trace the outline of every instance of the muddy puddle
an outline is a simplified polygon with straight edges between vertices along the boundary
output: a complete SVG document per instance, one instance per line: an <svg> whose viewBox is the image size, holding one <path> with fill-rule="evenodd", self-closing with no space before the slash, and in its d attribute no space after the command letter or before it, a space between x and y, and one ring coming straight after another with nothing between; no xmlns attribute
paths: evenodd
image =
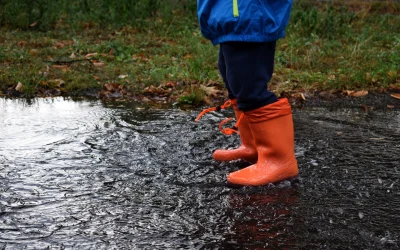
<svg viewBox="0 0 400 250"><path fill-rule="evenodd" d="M400 242L400 110L371 110L366 112L358 108L338 108L312 107L294 110L295 142L301 177L295 183L285 182L275 186L235 189L226 186L226 174L246 166L246 162L219 163L211 159L212 150L221 147L234 147L238 142L238 136L227 137L219 132L217 125L222 118L232 116L232 111L207 115L198 123L193 122L198 111L149 108L138 104L94 101L76 101L57 98L31 101L0 99L0 249L399 249Z"/></svg>

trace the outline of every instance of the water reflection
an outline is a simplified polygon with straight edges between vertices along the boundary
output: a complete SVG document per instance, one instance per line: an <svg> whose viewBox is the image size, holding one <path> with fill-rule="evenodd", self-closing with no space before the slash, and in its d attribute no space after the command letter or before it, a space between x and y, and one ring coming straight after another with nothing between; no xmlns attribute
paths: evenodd
<svg viewBox="0 0 400 250"><path fill-rule="evenodd" d="M267 189L263 188L258 188L256 190L250 190L239 192L229 193L228 200L229 205L228 209L229 217L233 219L232 225L227 236L226 241L223 246L226 249L257 249L280 248L290 248L292 249L296 247L296 232L295 227L299 227L301 223L295 212L298 208L298 199L300 190L289 183L289 187L276 187Z"/></svg>

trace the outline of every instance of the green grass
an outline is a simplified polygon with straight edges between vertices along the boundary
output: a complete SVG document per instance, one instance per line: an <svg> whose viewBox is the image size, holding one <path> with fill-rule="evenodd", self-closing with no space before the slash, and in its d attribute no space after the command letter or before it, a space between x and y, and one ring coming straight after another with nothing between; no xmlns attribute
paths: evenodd
<svg viewBox="0 0 400 250"><path fill-rule="evenodd" d="M281 41L277 56L277 71L289 73L288 82L290 87L302 88L329 89L333 90L342 89L367 89L376 90L394 85L399 86L400 72L400 3L382 3L384 2L366 3L353 1L348 4L334 4L322 6L297 4L293 10L291 21L287 31L288 37Z"/></svg>
<svg viewBox="0 0 400 250"><path fill-rule="evenodd" d="M128 7L129 1L94 0L78 1L53 1L39 0L34 3L48 3L46 9L37 5L29 6L23 0L13 0L0 3L0 22L2 26L0 36L0 89L3 94L13 94L27 97L50 94L77 95L92 91L105 90L105 85L112 83L123 86L128 92L138 96L144 95L146 87L153 86L160 89L153 94L165 97L168 102L178 102L198 105L207 98L206 93L198 88L199 84L216 86L222 89L223 85L217 67L218 49L201 36L195 13L195 1L184 0L154 1L139 1L134 5ZM391 87L400 88L400 2L365 2L355 1L345 2L333 1L316 4L312 1L298 1L294 5L286 37L278 42L276 57L275 73L269 87L277 93L322 90L381 90ZM162 87L169 82L174 82L173 91L167 92ZM20 93L13 91L19 81L24 85L24 91ZM55 79L63 81L63 85L52 84ZM141 15L133 16L138 9ZM21 8L15 13L16 5ZM52 88L59 90L51 93Z"/></svg>

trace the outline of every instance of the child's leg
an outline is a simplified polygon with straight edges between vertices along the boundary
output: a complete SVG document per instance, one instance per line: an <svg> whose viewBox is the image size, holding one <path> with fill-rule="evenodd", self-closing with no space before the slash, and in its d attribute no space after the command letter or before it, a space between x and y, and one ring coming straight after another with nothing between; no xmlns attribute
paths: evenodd
<svg viewBox="0 0 400 250"><path fill-rule="evenodd" d="M223 55L221 47L220 46L218 62L218 66L220 73L225 85L225 87L228 91L228 98L231 99L235 99L235 97L230 89L227 79L226 71L226 67L224 55Z"/></svg>
<svg viewBox="0 0 400 250"><path fill-rule="evenodd" d="M274 58L276 42L257 43L239 42L229 42L220 44L220 60L223 59L224 65L221 64L220 70L223 69L226 79L224 79L225 84L228 85L228 90L237 100L239 110L248 111L276 102L278 97L272 92L268 91L267 84L272 77L274 64Z"/></svg>
<svg viewBox="0 0 400 250"><path fill-rule="evenodd" d="M228 177L228 182L232 184L251 186L265 185L269 183L273 183L297 176L299 172L297 163L294 152L294 131L290 104L287 99L282 99L278 101L274 93L268 91L267 84L270 80L273 72L275 48L276 42L264 43L254 43L231 42L221 44L221 48L225 61L227 82L232 93L237 99L238 108L245 113L243 117L247 119L248 126L254 140L254 145L257 151L258 162L246 168L230 173Z"/></svg>
<svg viewBox="0 0 400 250"><path fill-rule="evenodd" d="M213 154L213 159L220 161L228 161L240 159L246 160L252 162L257 161L257 151L254 143L254 139L251 132L246 118L242 118L240 125L238 127L240 134L241 145L234 149L217 149ZM228 97L232 100L232 104L234 108L235 113L237 121L243 112L238 109L237 105L236 98L233 94L229 86L226 73L226 65L224 56L220 48L218 64L218 67L226 87L228 91Z"/></svg>

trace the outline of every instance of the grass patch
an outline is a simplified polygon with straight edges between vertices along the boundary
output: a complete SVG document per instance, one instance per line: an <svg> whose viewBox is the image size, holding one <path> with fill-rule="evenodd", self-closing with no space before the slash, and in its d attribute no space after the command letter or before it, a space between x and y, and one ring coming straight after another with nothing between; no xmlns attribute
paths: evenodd
<svg viewBox="0 0 400 250"><path fill-rule="evenodd" d="M198 85L214 86L223 90L223 84L217 68L218 48L213 46L201 36L195 13L196 1L173 0L163 1L147 0L128 7L128 1L87 0L83 1L32 1L32 6L23 0L1 1L0 20L1 25L0 42L0 89L3 94L29 97L47 95L74 95L103 92L102 96L157 96L167 102L177 102L198 105L211 98ZM381 2L345 1L313 1L297 0L294 5L286 37L278 42L276 57L275 73L269 87L276 93L298 91L331 90L383 90L389 88L400 88L400 3L387 1ZM23 91L14 90L19 82L24 86ZM45 7L37 3L47 3Z"/></svg>
<svg viewBox="0 0 400 250"><path fill-rule="evenodd" d="M205 97L205 93L202 89L197 86L191 86L189 90L189 91L184 92L179 98L179 103L184 104L196 105L196 106L204 103Z"/></svg>
<svg viewBox="0 0 400 250"><path fill-rule="evenodd" d="M340 90L345 89L358 90L356 89L381 90L393 86L399 87L400 77L400 2L371 2L353 1L347 2L335 1L320 3L316 5L308 1L298 1L293 10L290 24L287 31L287 38L280 41L277 56L277 63L276 68L277 74L288 74L286 87L297 89Z"/></svg>

